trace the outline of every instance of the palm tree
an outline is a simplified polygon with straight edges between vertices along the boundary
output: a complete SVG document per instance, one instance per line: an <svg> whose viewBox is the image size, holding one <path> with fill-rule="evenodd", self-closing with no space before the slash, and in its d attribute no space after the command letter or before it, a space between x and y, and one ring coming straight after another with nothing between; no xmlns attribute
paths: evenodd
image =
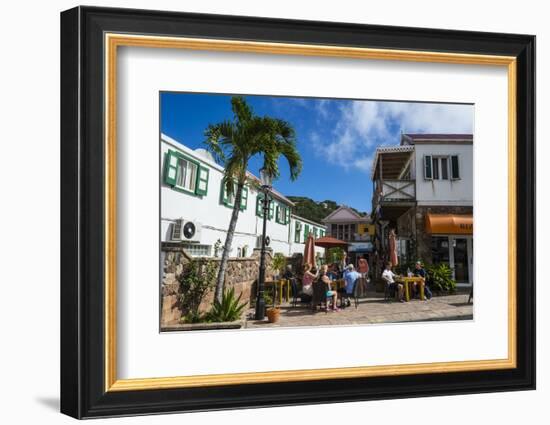
<svg viewBox="0 0 550 425"><path fill-rule="evenodd" d="M292 126L286 121L265 116L256 116L243 97L237 96L231 98L233 119L209 125L205 132L205 144L207 148L213 155L217 162L224 166L225 170L223 180L227 196L234 196L234 204L225 242L216 283L215 299L221 302L222 298L226 268L240 209L243 188L247 181L247 170L249 160L256 155L263 155L263 169L274 179L279 176L278 160L281 155L287 160L290 170L290 180L295 180L301 172L302 166L302 160L296 147L295 132Z"/></svg>

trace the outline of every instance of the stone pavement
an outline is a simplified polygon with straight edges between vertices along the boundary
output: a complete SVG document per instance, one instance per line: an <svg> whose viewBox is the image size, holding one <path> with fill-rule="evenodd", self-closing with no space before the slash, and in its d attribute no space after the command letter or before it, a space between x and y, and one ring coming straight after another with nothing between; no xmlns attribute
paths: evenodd
<svg viewBox="0 0 550 425"><path fill-rule="evenodd" d="M244 327L253 328L342 325L353 325L362 324L431 321L448 320L467 320L473 318L473 304L468 304L468 294L460 294L440 296L435 296L429 301L423 301L416 299L403 303L395 301L384 301L383 294L368 291L364 298L360 298L358 308L354 307L353 300L351 306L336 312L329 311L328 313L318 310L315 314L305 305L299 305L294 308L286 303L281 308L280 319L278 323L272 324L266 321L257 321L250 319L246 321ZM248 317L254 317L252 308Z"/></svg>

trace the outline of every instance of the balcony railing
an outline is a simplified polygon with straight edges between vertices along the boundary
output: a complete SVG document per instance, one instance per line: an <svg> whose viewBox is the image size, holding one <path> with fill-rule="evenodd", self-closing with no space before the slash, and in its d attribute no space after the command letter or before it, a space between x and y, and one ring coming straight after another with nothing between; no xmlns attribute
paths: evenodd
<svg viewBox="0 0 550 425"><path fill-rule="evenodd" d="M414 201L416 197L415 188L415 180L379 180L377 183L377 189L373 197L373 207L382 202L407 202Z"/></svg>

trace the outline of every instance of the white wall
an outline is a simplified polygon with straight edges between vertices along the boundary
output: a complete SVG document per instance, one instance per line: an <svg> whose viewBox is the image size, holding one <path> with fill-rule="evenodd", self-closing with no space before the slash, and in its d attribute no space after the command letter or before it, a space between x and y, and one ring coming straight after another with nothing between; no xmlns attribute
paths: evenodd
<svg viewBox="0 0 550 425"><path fill-rule="evenodd" d="M472 145L460 144L415 144L416 180L416 198L419 205L459 205L468 206L473 205L473 152ZM460 180L451 180L449 175L449 180L428 180L424 179L424 165L423 163L425 155L441 156L452 155L459 155L459 168Z"/></svg>
<svg viewBox="0 0 550 425"><path fill-rule="evenodd" d="M170 225L177 219L182 218L187 221L195 221L202 225L200 244L213 246L219 238L223 246L232 213L232 209L220 203L220 194L223 176L223 168L214 162L199 155L191 149L164 135L161 142L160 169L162 174L164 169L164 154L170 150L177 150L191 158L200 162L201 166L206 166L209 170L208 190L206 196L197 196L179 191L165 184L161 174L161 241L170 240ZM249 186L247 208L239 213L230 256L237 256L238 249L247 246L247 256L252 255L253 250L257 245L257 237L262 234L262 219L256 215L256 205L258 192ZM271 241L270 245L274 253L282 253L287 256L292 252L290 248L289 237L290 224L284 225L276 222L275 217L267 221L267 234Z"/></svg>
<svg viewBox="0 0 550 425"><path fill-rule="evenodd" d="M21 293L22 270L40 270L40 283L30 280L35 295L26 299L25 309L36 314L20 315L21 302L4 302L0 311L3 346L12 348L3 350L0 365L4 397L9 397L0 414L3 423L75 424L75 420L58 414L59 367L59 112L59 11L75 6L77 1L55 0L48 2L9 2L5 4L0 32L5 41L17 34L17 42L4 43L3 53L12 65L1 67L2 107L6 120L0 131L4 142L0 144L0 176L5 207L0 210L1 257L0 281L9 283L0 286L0 300L16 300ZM550 44L550 33L545 2L526 0L520 2L465 0L459 4L444 5L439 1L358 2L353 0L330 1L304 2L281 0L274 2L208 0L179 2L171 0L157 0L154 4L146 0L95 0L92 4L99 5L273 17L393 25L537 34L538 114L538 188L537 217L550 217L550 198L546 196L550 180L542 161L550 156L550 143L541 142L550 139L550 128L542 118L550 115ZM547 402L550 398L550 366L544 359L550 358L550 309L544 307L550 295L550 286L544 284L545 267L538 267L537 305L538 391L479 394L455 396L212 412L98 420L93 424L180 424L184 421L203 424L245 425L261 423L265 425L308 421L321 425L364 420L374 423L469 425L489 418L500 425L523 423L544 423L548 418ZM36 222L38 210L40 218L40 239L47 242L32 258L22 254L30 242L21 236L22 225ZM550 258L550 222L541 218L537 223L538 259ZM36 173L21 173L21 146L19 142L24 135L26 149L34 153L26 158L28 166L40 175L40 190L33 190L31 197L23 188L36 188ZM33 93L32 102L22 93ZM21 17L25 18L25 30L21 26Z"/></svg>

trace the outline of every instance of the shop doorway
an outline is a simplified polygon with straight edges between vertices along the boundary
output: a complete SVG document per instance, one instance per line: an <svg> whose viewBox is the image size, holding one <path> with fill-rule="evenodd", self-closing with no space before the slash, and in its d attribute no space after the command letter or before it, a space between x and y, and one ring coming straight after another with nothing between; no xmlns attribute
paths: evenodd
<svg viewBox="0 0 550 425"><path fill-rule="evenodd" d="M440 235L436 236L432 236L432 263L446 263L453 271L453 278L456 280L457 284L468 285L472 284L473 260L473 239L471 236L457 235Z"/></svg>

